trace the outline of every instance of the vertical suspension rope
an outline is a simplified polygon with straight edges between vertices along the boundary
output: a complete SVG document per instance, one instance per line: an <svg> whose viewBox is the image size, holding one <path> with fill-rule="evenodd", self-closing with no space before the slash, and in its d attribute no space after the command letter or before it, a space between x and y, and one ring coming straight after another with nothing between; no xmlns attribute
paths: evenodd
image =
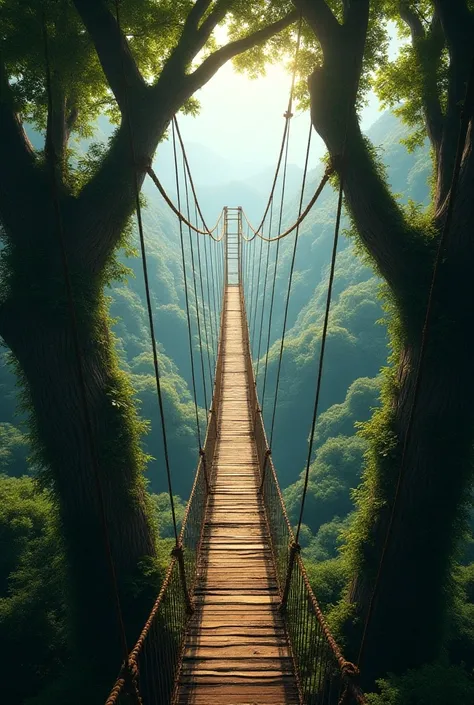
<svg viewBox="0 0 474 705"><path fill-rule="evenodd" d="M211 297L210 268L210 255L208 255L207 246L208 237L204 238L204 256L206 271L206 283L208 307L208 316L211 334L213 358L213 368L214 372L211 379L211 390L214 386L214 378L217 361L217 349L218 343L216 334L214 330L214 324ZM212 249L213 243L211 240L210 246Z"/></svg>
<svg viewBox="0 0 474 705"><path fill-rule="evenodd" d="M275 260L271 298L270 304L268 330L267 345L264 374L261 406L262 408L262 415L264 412L265 395L266 389L269 352L271 336L271 330L273 314L274 302L278 264L279 258L280 241L278 238L276 246ZM289 128L288 131L288 139L286 144L283 177L281 196L280 209L278 227L278 232L281 231L283 213L285 190L286 183L287 167L289 140Z"/></svg>
<svg viewBox="0 0 474 705"><path fill-rule="evenodd" d="M258 306L260 291L260 277L262 261L263 244L263 240L259 237L260 243L260 249L258 259L257 284L257 289L255 303L255 309L253 317L252 326L250 336L251 343L250 344L250 348L252 357L253 359L254 346L254 342L257 316L258 312Z"/></svg>
<svg viewBox="0 0 474 705"><path fill-rule="evenodd" d="M258 381L261 351L263 328L264 317L266 298L267 284L269 268L269 260L271 243L267 241L267 252L263 290L263 295L260 324L258 348L255 374L256 385L258 386ZM269 237L271 237L273 213L273 200L270 209L269 227L268 231L269 233Z"/></svg>
<svg viewBox="0 0 474 705"><path fill-rule="evenodd" d="M337 250L339 239L343 200L343 173L341 169L335 229L331 259L325 311L321 343L315 398L308 451L305 475L303 494L295 537L297 543L298 541L304 512L305 500L309 477L309 472L314 441L315 430L321 389L322 377L327 338L330 310L331 304L337 254Z"/></svg>
<svg viewBox="0 0 474 705"><path fill-rule="evenodd" d="M179 223L180 239L185 297L185 302L188 330L188 338L190 357L192 382L194 401L197 436L200 453L202 449L201 433L198 404L197 400L196 381L192 340L192 333L190 313L188 289L187 280L185 250L184 246L183 225L181 219ZM181 201L176 143L174 122L172 122L172 138L174 161L178 208L181 210Z"/></svg>
<svg viewBox="0 0 474 705"><path fill-rule="evenodd" d="M271 424L269 446L272 447L273 436L278 398L283 352L284 348L287 324L290 297L298 242L300 225L296 229L293 247L285 306L283 327L279 355L276 380L275 393ZM298 213L298 217L301 215L303 204L311 144L312 132L313 127L310 120L310 125L307 143L303 176L301 190Z"/></svg>
<svg viewBox="0 0 474 705"><path fill-rule="evenodd" d="M249 240L250 228L249 224L247 222L247 238L246 243L247 247L246 270L246 275L245 273L247 283L246 300L250 295L250 274L251 252L252 248L251 245L251 241Z"/></svg>
<svg viewBox="0 0 474 705"><path fill-rule="evenodd" d="M99 507L99 514L106 559L113 593L122 651L125 665L128 666L128 646L115 565L111 544L105 507L104 495L100 476L98 450L95 442L87 393L84 364L80 342L72 282L66 245L63 219L61 209L57 179L57 159L54 145L52 141L47 146L48 161L50 170L51 191L62 265L72 333L74 353L76 361L80 392L80 397L84 420L85 429L88 442ZM43 36L48 110L48 123L52 120L53 108L52 83L46 15L42 12L42 32ZM45 132L50 136L50 129Z"/></svg>
<svg viewBox="0 0 474 705"><path fill-rule="evenodd" d="M315 397L305 473L303 491L294 543L290 547L290 552L286 578L281 604L282 610L286 609L287 602L290 589L292 573L295 559L300 548L299 539L308 487L311 461L321 388L325 352L334 279L342 211L344 182L343 173L345 161L345 147L347 136L347 124L341 163L340 178L335 228L329 275L320 352Z"/></svg>
<svg viewBox="0 0 474 705"><path fill-rule="evenodd" d="M191 264L194 296L196 308L196 316L201 365L201 372L203 385L204 399L206 411L206 419L207 421L208 404L206 378L205 380L204 359L202 341L200 316L195 266L194 249L191 229L189 226L188 230L190 251L191 257ZM190 211L188 181L187 173L183 158L183 167L187 216L189 221L191 216ZM200 453L202 449L200 448Z"/></svg>
<svg viewBox="0 0 474 705"><path fill-rule="evenodd" d="M251 290L250 294L249 317L249 328L251 327L253 308L253 301L256 287L255 282L255 272L256 254L255 245L250 249L252 249L252 255L251 278ZM255 240L251 241L255 243Z"/></svg>
<svg viewBox="0 0 474 705"><path fill-rule="evenodd" d="M206 345L208 365L209 374L210 394L212 400L212 391L213 383L211 361L211 350L209 340L208 321L208 317L206 312L205 299L203 280L201 253L200 240L200 236L197 236L197 250L199 271L200 289L201 293L202 311ZM195 206L195 222L198 223L196 204ZM208 240L207 236L204 240Z"/></svg>
<svg viewBox="0 0 474 705"><path fill-rule="evenodd" d="M211 242L210 253L212 287L212 291L214 306L214 322L217 340L219 333L220 326L219 311L220 304L218 296L218 253L216 249L212 247L212 243Z"/></svg>

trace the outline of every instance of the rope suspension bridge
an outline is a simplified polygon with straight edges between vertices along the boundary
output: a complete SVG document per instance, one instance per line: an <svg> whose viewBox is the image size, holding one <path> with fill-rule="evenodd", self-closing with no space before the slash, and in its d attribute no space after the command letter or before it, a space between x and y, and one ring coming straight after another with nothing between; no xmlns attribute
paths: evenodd
<svg viewBox="0 0 474 705"><path fill-rule="evenodd" d="M323 617L300 556L297 539L287 515L263 422L250 351L250 330L247 316L245 288L252 285L244 269L252 267L244 250L251 243L243 237L244 210L227 207L221 215L222 230L214 242L219 249L220 289L220 330L207 430L191 494L166 576L152 612L107 701L107 705L124 702L127 696L137 703L211 704L216 703L365 703L365 698L356 683L357 668L344 659ZM201 298L201 313L206 309L205 302Z"/></svg>
<svg viewBox="0 0 474 705"><path fill-rule="evenodd" d="M261 222L254 228L242 207L224 207L214 227L209 228L202 213L176 116L171 124L177 203L167 193L150 164L146 172L178 219L194 405L199 456L194 482L180 528L176 517L168 443L138 182L136 178L136 208L161 429L175 543L165 576L146 622L133 648L128 647L104 509L104 502L90 428L89 435L106 552L122 641L123 663L105 705L182 705L255 704L362 705L367 702L358 684L359 667L345 659L324 618L306 572L299 545L318 410L342 209L344 152L340 155L338 197L319 359L315 376L315 394L301 504L296 528L289 521L271 452L274 433L289 306L300 226L315 205L336 166L330 163L310 200L304 205L311 140L309 131L297 219L287 230L282 230L291 116L295 74L294 70L277 167ZM273 400L266 420L263 411L268 395L268 368L281 240L293 237ZM84 388L85 381L76 328L74 303L59 205L54 146L48 145L51 185L79 373ZM44 35L49 117L53 114L47 31ZM370 609L364 626L359 658L360 663L371 614ZM132 127L129 123L130 155L136 164ZM279 204L275 195L278 178L282 178ZM84 417L88 423L86 394L83 390ZM200 396L208 413L203 420ZM295 66L301 37L300 19Z"/></svg>
<svg viewBox="0 0 474 705"><path fill-rule="evenodd" d="M303 206L311 142L310 128L297 221L282 233L292 102L301 32L300 19L294 69L281 146L271 190L260 224L254 227L241 207L224 207L215 225L209 229L202 213L176 116L171 124L177 204L172 201L149 163L147 173L178 220L199 462L180 529L177 523L165 418L138 179L135 179L135 203L166 471L175 542L165 577L147 620L133 648L129 651L104 507L104 500L92 434L88 429L106 553L121 637L123 664L105 705L180 705L261 704L362 705L367 702L357 682L358 668L344 657L328 627L311 586L300 553L299 540L314 437L342 203L341 179L323 335L301 510L295 532L288 517L271 452L291 288L300 226L315 204L334 170L330 164L312 198ZM263 416L280 244L291 233L294 237L269 438L266 433ZM78 339L73 295L59 205L54 145L48 145L51 185L80 379L83 387L82 401L86 423L88 416L83 367ZM43 17L46 75L49 115L54 114L46 23ZM133 132L130 120L128 125L131 160L136 163ZM204 425L200 411L200 390L208 413ZM260 402L256 385L263 365L263 384ZM276 204L275 191L282 172L280 202ZM270 249L276 243L271 274ZM119 4L116 0L116 16L120 27ZM199 362L193 342L197 336ZM277 223L278 233L272 236L273 224Z"/></svg>
<svg viewBox="0 0 474 705"><path fill-rule="evenodd" d="M125 657L121 671L107 701L107 705L129 701L146 704L279 703L311 703L325 705L364 704L366 699L357 684L358 668L344 657L330 631L313 592L300 553L299 538L309 474L320 388L324 345L321 352L304 492L298 524L294 532L287 514L271 453L290 293L300 225L311 210L333 171L329 166L308 205L303 208L311 140L309 132L298 217L294 225L282 232L291 107L290 98L277 168L262 221L254 228L241 207L224 207L213 229L207 226L200 207L184 145L176 118L171 124L177 203L173 203L150 165L147 172L164 199L178 217L199 461L180 532L176 523L164 417L162 427L169 492L176 542L162 587L135 647ZM262 409L267 390L267 376L280 242L294 233L293 248L269 438L266 433ZM340 190L324 330L326 336L342 202ZM199 381L208 414L204 441L198 401ZM140 204L137 197L138 224L144 268L147 272ZM163 415L158 360L154 346L157 390ZM276 185L283 166L280 203L275 202ZM147 292L150 327L154 339L153 314ZM270 274L270 248L276 243L273 270ZM264 378L260 404L257 388L259 376ZM273 224L278 226L278 235L272 236ZM193 332L197 338L197 363Z"/></svg>

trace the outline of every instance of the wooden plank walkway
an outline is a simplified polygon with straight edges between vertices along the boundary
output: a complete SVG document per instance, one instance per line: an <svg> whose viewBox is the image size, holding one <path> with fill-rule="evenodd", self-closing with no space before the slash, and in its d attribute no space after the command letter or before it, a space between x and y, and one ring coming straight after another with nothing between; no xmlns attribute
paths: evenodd
<svg viewBox="0 0 474 705"><path fill-rule="evenodd" d="M188 629L177 697L178 705L296 705L299 698L283 622L278 609L278 593L262 502L258 494L258 469L248 401L248 382L245 367L241 322L242 314L238 286L227 286L227 313L224 323L224 358L219 437L214 464L214 488L210 497L206 519L195 594L196 608Z"/></svg>

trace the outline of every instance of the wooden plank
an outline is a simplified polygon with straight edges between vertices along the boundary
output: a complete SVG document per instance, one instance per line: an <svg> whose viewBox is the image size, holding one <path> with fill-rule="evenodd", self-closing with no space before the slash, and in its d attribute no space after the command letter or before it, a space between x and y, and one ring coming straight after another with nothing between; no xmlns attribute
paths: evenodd
<svg viewBox="0 0 474 705"><path fill-rule="evenodd" d="M296 705L299 701L284 623L278 607L280 598L272 558L266 521L259 489L260 473L253 432L253 412L249 406L249 390L242 333L242 316L238 287L227 287L227 311L224 323L224 358L217 445L212 470L213 486L207 508L194 594L195 612L189 623L176 705Z"/></svg>

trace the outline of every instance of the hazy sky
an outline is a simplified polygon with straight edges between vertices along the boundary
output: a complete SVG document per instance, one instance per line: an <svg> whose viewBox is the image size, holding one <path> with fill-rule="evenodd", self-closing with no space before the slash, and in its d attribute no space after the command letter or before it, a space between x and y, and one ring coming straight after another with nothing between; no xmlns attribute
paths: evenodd
<svg viewBox="0 0 474 705"><path fill-rule="evenodd" d="M266 167L274 164L277 156L284 124L283 114L287 107L291 77L280 65L269 66L264 77L252 80L234 71L232 63L223 66L210 82L196 94L201 104L201 111L197 118L181 115L179 119L184 139L189 142L198 142L233 161L248 164L249 171L257 172ZM291 122L291 134L289 162L302 166L309 127L309 113L296 112ZM371 96L369 104L362 112L362 128L367 129L379 116L379 105L375 96ZM323 143L313 134L313 146L311 162L313 166L324 152ZM393 36L390 43L390 55L395 55L401 43L392 27Z"/></svg>

